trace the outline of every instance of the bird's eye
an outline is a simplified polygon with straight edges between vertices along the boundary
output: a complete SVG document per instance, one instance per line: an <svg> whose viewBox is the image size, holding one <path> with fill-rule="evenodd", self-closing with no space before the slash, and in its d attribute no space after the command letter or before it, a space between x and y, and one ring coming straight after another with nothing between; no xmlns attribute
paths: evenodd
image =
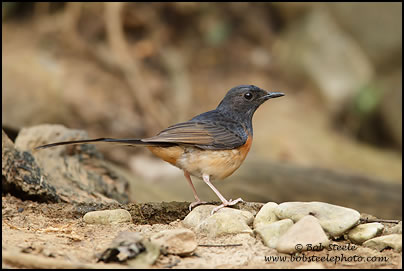
<svg viewBox="0 0 404 271"><path fill-rule="evenodd" d="M253 96L251 92L248 92L244 94L244 98L248 100L251 100Z"/></svg>

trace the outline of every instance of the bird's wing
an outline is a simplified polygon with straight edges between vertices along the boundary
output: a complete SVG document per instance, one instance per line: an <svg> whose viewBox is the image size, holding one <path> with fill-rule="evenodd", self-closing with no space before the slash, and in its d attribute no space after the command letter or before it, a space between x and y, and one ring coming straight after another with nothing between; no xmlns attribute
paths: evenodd
<svg viewBox="0 0 404 271"><path fill-rule="evenodd" d="M162 131L157 135L150 138L142 139L143 142L156 142L167 143L188 144L196 146L203 149L230 149L239 147L245 143L246 139L241 135L231 129L227 128L226 125L220 125L199 121L189 121L187 122L179 123L171 126Z"/></svg>

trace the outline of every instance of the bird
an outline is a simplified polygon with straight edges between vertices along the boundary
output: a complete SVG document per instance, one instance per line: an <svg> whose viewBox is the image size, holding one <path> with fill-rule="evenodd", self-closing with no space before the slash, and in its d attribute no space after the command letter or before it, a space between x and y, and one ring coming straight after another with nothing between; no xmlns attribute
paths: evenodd
<svg viewBox="0 0 404 271"><path fill-rule="evenodd" d="M128 145L145 146L155 155L165 161L183 170L184 175L192 190L195 201L189 205L189 210L199 205L208 203L199 198L191 178L193 176L203 180L221 200L222 204L212 209L211 215L224 207L231 206L244 201L240 198L227 200L215 187L210 181L215 180L221 180L229 176L241 166L251 148L253 137L252 117L260 105L270 99L284 96L286 94L279 92L270 92L253 85L239 85L230 89L215 109L198 115L187 121L172 125L152 137L139 139L125 139L103 138L58 142L39 146L34 149L41 149L64 145L96 143L98 142L117 143Z"/></svg>

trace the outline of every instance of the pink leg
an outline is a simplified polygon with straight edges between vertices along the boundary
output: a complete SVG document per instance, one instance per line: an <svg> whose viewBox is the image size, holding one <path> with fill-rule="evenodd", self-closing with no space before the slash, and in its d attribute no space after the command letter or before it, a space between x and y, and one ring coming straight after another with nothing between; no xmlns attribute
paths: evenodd
<svg viewBox="0 0 404 271"><path fill-rule="evenodd" d="M195 208L196 206L201 204L205 204L206 202L200 200L198 196L195 188L192 182L190 175L187 171L184 170L184 175L186 178L188 182L191 186L194 196L194 197L196 201L190 204L189 207L190 212L194 206Z"/></svg>
<svg viewBox="0 0 404 271"><path fill-rule="evenodd" d="M220 209L227 206L231 206L237 204L238 202L242 202L244 201L240 198L233 200L227 201L223 196L213 185L210 181L209 179L209 175L203 174L203 179L206 184L211 188L220 199L222 202L222 204L212 210L211 214L213 214Z"/></svg>

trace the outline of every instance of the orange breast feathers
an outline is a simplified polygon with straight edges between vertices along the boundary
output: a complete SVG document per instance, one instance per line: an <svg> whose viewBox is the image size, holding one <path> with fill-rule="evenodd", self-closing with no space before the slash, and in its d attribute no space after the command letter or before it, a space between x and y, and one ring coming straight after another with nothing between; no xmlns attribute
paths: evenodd
<svg viewBox="0 0 404 271"><path fill-rule="evenodd" d="M203 174L209 175L211 180L216 179L223 179L231 175L236 170L237 170L245 159L252 145L252 136L249 136L245 144L238 148L229 150L205 150L190 146L157 147L151 146L148 147L151 152L165 161L170 163L175 166L187 171L192 175L201 178Z"/></svg>
<svg viewBox="0 0 404 271"><path fill-rule="evenodd" d="M184 151L184 147L179 146L167 147L163 147L147 146L147 147L152 153L160 158L165 161L175 166L177 166L177 160L183 155Z"/></svg>

